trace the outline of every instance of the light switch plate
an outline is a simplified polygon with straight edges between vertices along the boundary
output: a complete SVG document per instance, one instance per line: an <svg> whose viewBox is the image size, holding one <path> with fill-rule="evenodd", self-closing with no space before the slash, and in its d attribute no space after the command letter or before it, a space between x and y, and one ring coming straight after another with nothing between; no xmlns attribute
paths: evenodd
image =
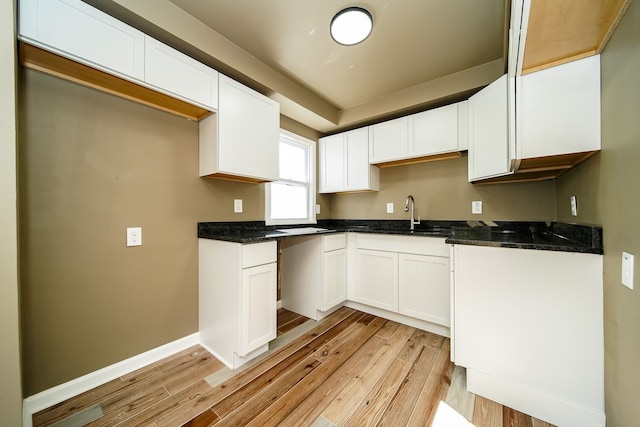
<svg viewBox="0 0 640 427"><path fill-rule="evenodd" d="M577 216L577 197L574 195L570 196L571 215L573 216Z"/></svg>
<svg viewBox="0 0 640 427"><path fill-rule="evenodd" d="M234 199L234 213L242 213L243 211L243 203L242 199Z"/></svg>
<svg viewBox="0 0 640 427"><path fill-rule="evenodd" d="M320 204L316 204L315 207L315 212L316 214L320 214L321 212L321 206Z"/></svg>
<svg viewBox="0 0 640 427"><path fill-rule="evenodd" d="M622 284L633 290L634 268L634 255L624 252L622 254Z"/></svg>
<svg viewBox="0 0 640 427"><path fill-rule="evenodd" d="M472 201L472 214L482 214L482 201Z"/></svg>
<svg viewBox="0 0 640 427"><path fill-rule="evenodd" d="M389 213L393 213L394 211L394 204L392 203L387 203L386 206L386 212Z"/></svg>
<svg viewBox="0 0 640 427"><path fill-rule="evenodd" d="M128 247L133 246L138 246L142 245L142 236L141 227L128 227L127 230L126 240L126 244Z"/></svg>

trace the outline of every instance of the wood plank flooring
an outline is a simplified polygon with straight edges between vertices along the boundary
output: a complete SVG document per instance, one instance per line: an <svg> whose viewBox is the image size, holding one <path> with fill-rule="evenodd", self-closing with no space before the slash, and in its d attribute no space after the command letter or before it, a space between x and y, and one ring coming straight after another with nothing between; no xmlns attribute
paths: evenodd
<svg viewBox="0 0 640 427"><path fill-rule="evenodd" d="M466 391L465 370L449 362L449 340L421 330L343 307L320 322L313 322L285 310L278 311L278 344L265 355L233 373L199 345L184 351L35 414L33 418L34 426L163 426L306 426L321 427L344 426L423 426L446 427L467 426L552 427L551 425Z"/></svg>

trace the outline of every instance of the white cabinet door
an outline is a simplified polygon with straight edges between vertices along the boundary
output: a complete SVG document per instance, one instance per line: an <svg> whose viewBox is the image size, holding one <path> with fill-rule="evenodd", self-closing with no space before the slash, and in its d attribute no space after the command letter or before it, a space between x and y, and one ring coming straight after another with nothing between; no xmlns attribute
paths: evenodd
<svg viewBox="0 0 640 427"><path fill-rule="evenodd" d="M373 164L386 162L401 159L406 157L408 152L407 141L407 116L396 119L376 124L369 126L369 162Z"/></svg>
<svg viewBox="0 0 640 427"><path fill-rule="evenodd" d="M408 117L408 157L416 157L458 151L458 104L454 104L447 106L438 108L412 115Z"/></svg>
<svg viewBox="0 0 640 427"><path fill-rule="evenodd" d="M74 60L110 73L143 81L144 77L144 33L137 30L98 10L79 0L20 0L19 28L20 38Z"/></svg>
<svg viewBox="0 0 640 427"><path fill-rule="evenodd" d="M518 126L518 141L521 158L530 158L598 150L601 148L600 83L600 56L592 56L586 58L525 75L520 78Z"/></svg>
<svg viewBox="0 0 640 427"><path fill-rule="evenodd" d="M399 313L445 326L450 326L450 275L448 258L430 256L406 254L400 253L399 258Z"/></svg>
<svg viewBox="0 0 640 427"><path fill-rule="evenodd" d="M212 109L218 109L218 72L211 68L156 40L145 35L145 81L162 91L199 104Z"/></svg>
<svg viewBox="0 0 640 427"><path fill-rule="evenodd" d="M370 189L370 171L371 167L368 160L369 158L368 151L369 147L368 140L368 130L365 128L346 132L344 135L346 147L346 178L347 176L345 189L348 191L359 190L365 190Z"/></svg>
<svg viewBox="0 0 640 427"><path fill-rule="evenodd" d="M326 311L343 302L347 299L347 257L346 248L323 253L324 263L323 288L323 298L321 310Z"/></svg>
<svg viewBox="0 0 640 427"><path fill-rule="evenodd" d="M377 251L362 249L358 249L356 257L356 302L362 303L394 312L398 312L398 253Z"/></svg>
<svg viewBox="0 0 640 427"><path fill-rule="evenodd" d="M276 326L277 315L276 304L277 300L276 267L275 263L242 269L242 278L240 304L241 316L240 356L244 356L264 345L276 337Z"/></svg>
<svg viewBox="0 0 640 427"><path fill-rule="evenodd" d="M251 89L221 74L219 80L218 146L219 168L221 173L271 181L278 180L279 113L279 104Z"/></svg>
<svg viewBox="0 0 640 427"><path fill-rule="evenodd" d="M469 163L468 178L470 182L476 180L509 174L511 170L511 161L509 149L508 96L508 79L506 74L469 99L468 109L469 133Z"/></svg>
<svg viewBox="0 0 640 427"><path fill-rule="evenodd" d="M320 165L320 186L319 193L329 193L333 192L344 191L345 173L346 168L345 163L345 152L344 139L342 134L319 138L320 150L320 157L319 161Z"/></svg>
<svg viewBox="0 0 640 427"><path fill-rule="evenodd" d="M369 164L369 154L368 133L367 128L363 128L322 138L318 141L320 145L320 192L325 193L368 190L379 191L379 172L378 168Z"/></svg>

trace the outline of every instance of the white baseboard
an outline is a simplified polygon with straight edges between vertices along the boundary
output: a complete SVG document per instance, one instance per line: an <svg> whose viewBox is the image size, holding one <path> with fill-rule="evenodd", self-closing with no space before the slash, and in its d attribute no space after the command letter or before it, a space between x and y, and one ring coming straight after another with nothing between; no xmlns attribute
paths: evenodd
<svg viewBox="0 0 640 427"><path fill-rule="evenodd" d="M532 389L477 370L467 368L467 390L471 392L555 425L570 427L604 427L606 423L604 407L597 409L584 406L541 391Z"/></svg>
<svg viewBox="0 0 640 427"><path fill-rule="evenodd" d="M186 349L199 343L199 332L190 335L106 367L70 381L25 398L23 402L23 427L32 427L32 415L38 412L105 383Z"/></svg>

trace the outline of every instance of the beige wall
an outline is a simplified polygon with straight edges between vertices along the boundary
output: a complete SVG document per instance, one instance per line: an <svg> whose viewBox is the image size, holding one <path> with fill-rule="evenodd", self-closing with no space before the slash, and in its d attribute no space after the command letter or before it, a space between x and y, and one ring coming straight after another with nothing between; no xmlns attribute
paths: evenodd
<svg viewBox="0 0 640 427"><path fill-rule="evenodd" d="M640 192L638 188L640 181L640 123L639 118L640 104L640 4L633 2L609 42L602 55L602 150L600 154L558 180L558 218L567 222L572 220L566 208L571 193L578 196L579 212L578 221L601 223L603 227L604 247L605 388L607 426L622 427L637 425L640 418L640 407L637 400L640 395L640 280L640 264L637 259L634 280L636 289L632 291L621 285L621 252L626 251L640 257Z"/></svg>
<svg viewBox="0 0 640 427"><path fill-rule="evenodd" d="M22 415L20 362L18 283L18 267L16 179L16 113L15 42L15 6L13 1L0 2L0 91L1 95L0 100L0 418L3 426L21 426Z"/></svg>
<svg viewBox="0 0 640 427"><path fill-rule="evenodd" d="M467 182L467 157L413 165L384 168L380 170L380 192L333 195L332 212L333 218L366 219L409 219L409 214L403 212L407 195L413 194L416 204L416 215L429 220L467 220L471 219L506 220L555 220L555 181L485 185L474 185ZM483 215L471 215L471 202L480 199L483 203ZM394 214L386 214L386 202L394 202Z"/></svg>
<svg viewBox="0 0 640 427"><path fill-rule="evenodd" d="M27 396L182 337L197 332L197 221L260 220L264 218L264 186L198 178L198 124L187 120L31 70L22 70L20 75L19 162L20 221L24 391ZM129 248L125 247L125 229L129 226L142 226L143 246ZM233 214L233 198L244 199L244 214Z"/></svg>

